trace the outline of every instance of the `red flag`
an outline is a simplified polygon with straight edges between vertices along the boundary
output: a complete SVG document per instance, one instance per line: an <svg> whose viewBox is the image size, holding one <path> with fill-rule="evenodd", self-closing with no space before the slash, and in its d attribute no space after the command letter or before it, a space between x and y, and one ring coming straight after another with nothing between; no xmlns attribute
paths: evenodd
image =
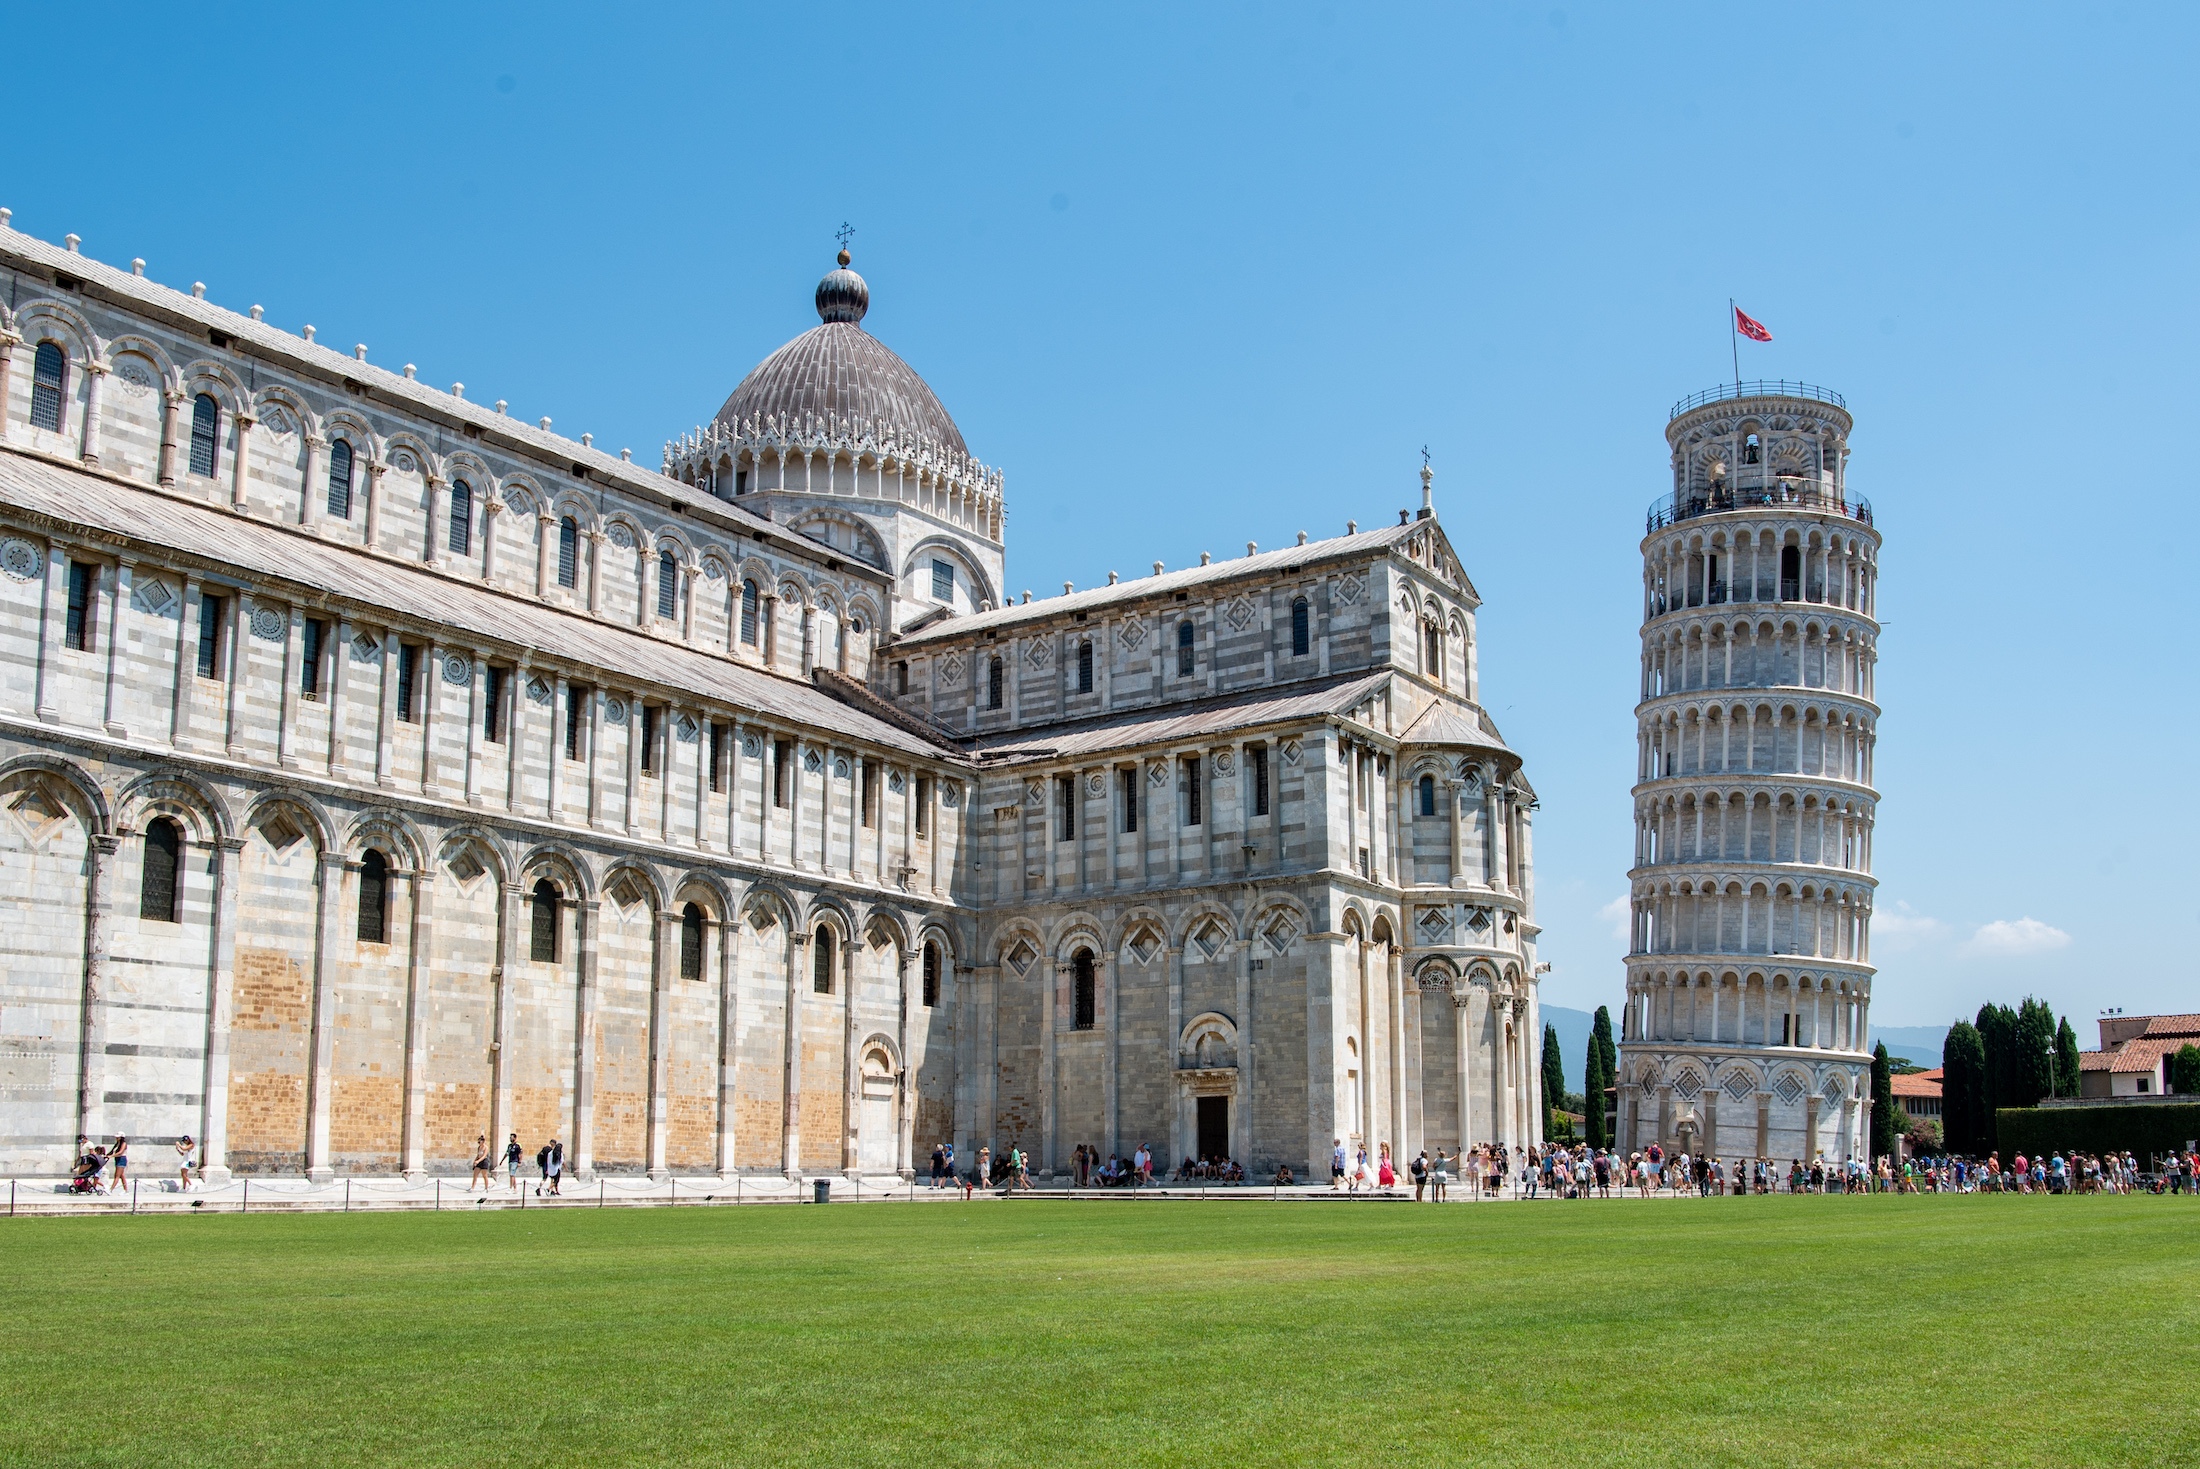
<svg viewBox="0 0 2200 1469"><path fill-rule="evenodd" d="M1771 342L1772 336L1768 328L1738 308L1734 308L1735 328L1739 333L1759 342Z"/></svg>

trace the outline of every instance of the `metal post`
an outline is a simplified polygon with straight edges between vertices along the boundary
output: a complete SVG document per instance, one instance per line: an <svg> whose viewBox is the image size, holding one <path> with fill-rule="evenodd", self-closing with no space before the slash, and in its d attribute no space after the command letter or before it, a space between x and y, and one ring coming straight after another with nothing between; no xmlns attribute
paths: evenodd
<svg viewBox="0 0 2200 1469"><path fill-rule="evenodd" d="M736 1202L738 1206L742 1201L743 1175L740 1175L736 1170Z"/></svg>
<svg viewBox="0 0 2200 1469"><path fill-rule="evenodd" d="M249 1202L249 1177L243 1181L243 1190L240 1205L240 1213L248 1212Z"/></svg>
<svg viewBox="0 0 2200 1469"><path fill-rule="evenodd" d="M668 1175L670 1186L670 1201L675 1207L677 1202L677 1177Z"/></svg>
<svg viewBox="0 0 2200 1469"><path fill-rule="evenodd" d="M603 1207L604 1203L604 1194L605 1182L602 1176L599 1174L599 1208Z"/></svg>
<svg viewBox="0 0 2200 1469"><path fill-rule="evenodd" d="M441 1203L441 1181L440 1177L435 1180L435 1200L434 1207L436 1211L440 1211Z"/></svg>
<svg viewBox="0 0 2200 1469"><path fill-rule="evenodd" d="M133 1179L131 1183L132 1197L131 1213L133 1217L138 1211L138 1196L140 1181Z"/></svg>
<svg viewBox="0 0 2200 1469"><path fill-rule="evenodd" d="M347 1175L345 1183L345 1190L344 1201L342 1212L348 1213L351 1194L351 1181Z"/></svg>

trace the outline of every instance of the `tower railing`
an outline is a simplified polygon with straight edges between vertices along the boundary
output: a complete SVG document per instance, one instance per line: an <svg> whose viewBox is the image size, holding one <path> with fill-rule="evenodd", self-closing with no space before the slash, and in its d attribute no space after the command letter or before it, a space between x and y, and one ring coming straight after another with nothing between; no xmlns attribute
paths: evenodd
<svg viewBox="0 0 2200 1469"><path fill-rule="evenodd" d="M1687 411L1714 402L1753 397L1787 397L1819 402L1846 410L1846 402L1842 395L1830 389L1798 381L1778 380L1757 380L1748 382L1727 383L1691 395L1677 402L1669 415L1669 421Z"/></svg>
<svg viewBox="0 0 2200 1469"><path fill-rule="evenodd" d="M1652 503L1646 515L1646 534L1688 519L1737 510L1777 507L1840 515L1870 526L1873 522L1872 506L1865 497L1850 495L1819 482L1775 478L1767 483L1748 485L1725 484L1671 493Z"/></svg>

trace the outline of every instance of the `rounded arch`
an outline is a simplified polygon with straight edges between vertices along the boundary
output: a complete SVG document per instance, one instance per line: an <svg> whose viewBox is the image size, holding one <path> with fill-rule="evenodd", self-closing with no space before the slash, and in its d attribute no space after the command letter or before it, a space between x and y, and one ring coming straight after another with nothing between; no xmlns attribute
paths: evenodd
<svg viewBox="0 0 2200 1469"><path fill-rule="evenodd" d="M356 815L345 832L342 850L348 853L358 853L372 847L384 850L403 869L418 870L424 865L423 856L426 846L416 825L402 813L386 808L370 808Z"/></svg>
<svg viewBox="0 0 2200 1469"><path fill-rule="evenodd" d="M1180 921L1175 938L1175 947L1204 955L1204 950L1197 950L1193 947L1198 936L1212 924L1220 927L1230 941L1237 941L1243 937L1237 916L1221 903L1210 900L1194 902Z"/></svg>
<svg viewBox="0 0 2200 1469"><path fill-rule="evenodd" d="M106 342L106 357L110 366L118 365L115 360L125 354L133 354L146 358L154 368L156 379L154 386L162 388L172 387L177 382L175 360L157 341L137 333L125 331Z"/></svg>
<svg viewBox="0 0 2200 1469"><path fill-rule="evenodd" d="M586 901L596 897L593 870L586 857L576 849L563 842L543 842L531 847L514 865L513 870L522 885L531 887L536 880L547 877L559 885L563 895L572 901Z"/></svg>
<svg viewBox="0 0 2200 1469"><path fill-rule="evenodd" d="M852 908L843 900L833 894L819 893L812 895L802 911L802 921L805 931L813 931L822 924L835 929L838 939L843 943L851 942L860 930Z"/></svg>
<svg viewBox="0 0 2200 1469"><path fill-rule="evenodd" d="M904 557L897 581L905 584L913 582L927 594L920 601L930 602L930 563L936 559L944 559L957 568L959 577L967 581L967 598L971 611L987 603L997 606L1004 605L1004 599L977 559L962 542L948 535L935 533L918 540Z"/></svg>
<svg viewBox="0 0 2200 1469"><path fill-rule="evenodd" d="M34 345L41 340L55 340L78 367L104 357L104 344L85 318L69 303L50 298L40 298L16 308L16 329L26 345Z"/></svg>
<svg viewBox="0 0 2200 1469"><path fill-rule="evenodd" d="M1177 1041L1178 1053L1194 1056L1202 1064L1222 1062L1221 1052L1234 1055L1238 1045L1238 1030L1233 1020L1220 1012L1211 1010L1195 1015L1182 1026Z"/></svg>
<svg viewBox="0 0 2200 1469"><path fill-rule="evenodd" d="M441 476L441 459L426 442L410 430L401 428L392 431L385 440L385 461L393 473L417 475L423 479Z"/></svg>
<svg viewBox="0 0 2200 1469"><path fill-rule="evenodd" d="M1050 947L1058 962L1068 962L1080 946L1089 950L1097 957L1110 951L1098 922L1087 913L1074 913L1066 917L1057 928Z"/></svg>
<svg viewBox="0 0 2200 1469"><path fill-rule="evenodd" d="M304 833L321 852L337 850L335 827L318 802L308 795L293 791L271 791L258 794L248 808L243 825L245 830L263 830L278 815L286 815L302 827Z"/></svg>
<svg viewBox="0 0 2200 1469"><path fill-rule="evenodd" d="M655 870L646 863L634 858L618 858L607 866L602 877L602 892L616 901L622 891L639 895L652 913L663 912L667 905L667 893L663 882Z"/></svg>
<svg viewBox="0 0 2200 1469"><path fill-rule="evenodd" d="M916 946L911 940L909 927L900 914L889 907L879 906L871 909L864 921L862 930L868 943L875 947L893 947L901 957L915 954Z"/></svg>
<svg viewBox="0 0 2200 1469"><path fill-rule="evenodd" d="M181 823L189 840L202 844L233 837L236 829L230 807L219 791L189 771L173 767L160 767L139 775L120 790L115 802L117 829L142 831L148 822L158 816L171 816Z"/></svg>
<svg viewBox="0 0 2200 1469"><path fill-rule="evenodd" d="M792 934L797 920L798 908L789 894L774 882L760 882L751 885L740 897L737 910L743 923L760 932L776 925Z"/></svg>
<svg viewBox="0 0 2200 1469"><path fill-rule="evenodd" d="M962 957L958 938L952 924L938 917L927 917L919 923L916 935L916 944L919 948L928 943L938 944L944 960L952 963Z"/></svg>
<svg viewBox="0 0 2200 1469"><path fill-rule="evenodd" d="M1460 971L1450 960L1441 956L1429 956L1417 963L1414 970L1414 977L1417 987L1427 989L1453 989L1461 979Z"/></svg>
<svg viewBox="0 0 2200 1469"><path fill-rule="evenodd" d="M872 1031L858 1043L857 1050L859 1071L866 1076L898 1077L903 1071L902 1052L893 1037L882 1031Z"/></svg>
<svg viewBox="0 0 2200 1469"><path fill-rule="evenodd" d="M690 869L677 874L670 886L670 902L675 906L697 901L711 920L721 922L738 910L731 889L717 875L700 869Z"/></svg>
<svg viewBox="0 0 2200 1469"><path fill-rule="evenodd" d="M488 827L471 822L445 830L437 844L436 861L447 868L469 854L491 874L500 886L509 880L508 875L512 870L509 851L503 839Z"/></svg>
<svg viewBox="0 0 2200 1469"><path fill-rule="evenodd" d="M345 438L352 444L355 454L363 453L370 462L381 462L385 453L385 444L364 416L347 407L339 406L329 410L321 419L320 430L325 439Z"/></svg>
<svg viewBox="0 0 2200 1469"><path fill-rule="evenodd" d="M114 816L106 795L87 773L71 762L60 758L38 754L25 754L0 764L0 785L22 775L44 775L66 786L65 796L73 796L82 806L76 813L93 834L108 835L114 832Z"/></svg>
<svg viewBox="0 0 2200 1469"><path fill-rule="evenodd" d="M188 398L203 394L212 397L223 413L232 416L248 411L251 395L242 382L226 364L210 359L196 359L183 365L179 374L181 392Z"/></svg>

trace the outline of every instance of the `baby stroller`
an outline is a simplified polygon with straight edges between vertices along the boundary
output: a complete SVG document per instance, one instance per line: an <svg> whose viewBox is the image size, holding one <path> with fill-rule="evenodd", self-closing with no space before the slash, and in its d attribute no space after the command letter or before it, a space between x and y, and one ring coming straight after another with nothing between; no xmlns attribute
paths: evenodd
<svg viewBox="0 0 2200 1469"><path fill-rule="evenodd" d="M95 1151L83 1155L75 1166L69 1186L69 1192L73 1194L93 1194L98 1192L100 1177L106 1165L105 1157Z"/></svg>

